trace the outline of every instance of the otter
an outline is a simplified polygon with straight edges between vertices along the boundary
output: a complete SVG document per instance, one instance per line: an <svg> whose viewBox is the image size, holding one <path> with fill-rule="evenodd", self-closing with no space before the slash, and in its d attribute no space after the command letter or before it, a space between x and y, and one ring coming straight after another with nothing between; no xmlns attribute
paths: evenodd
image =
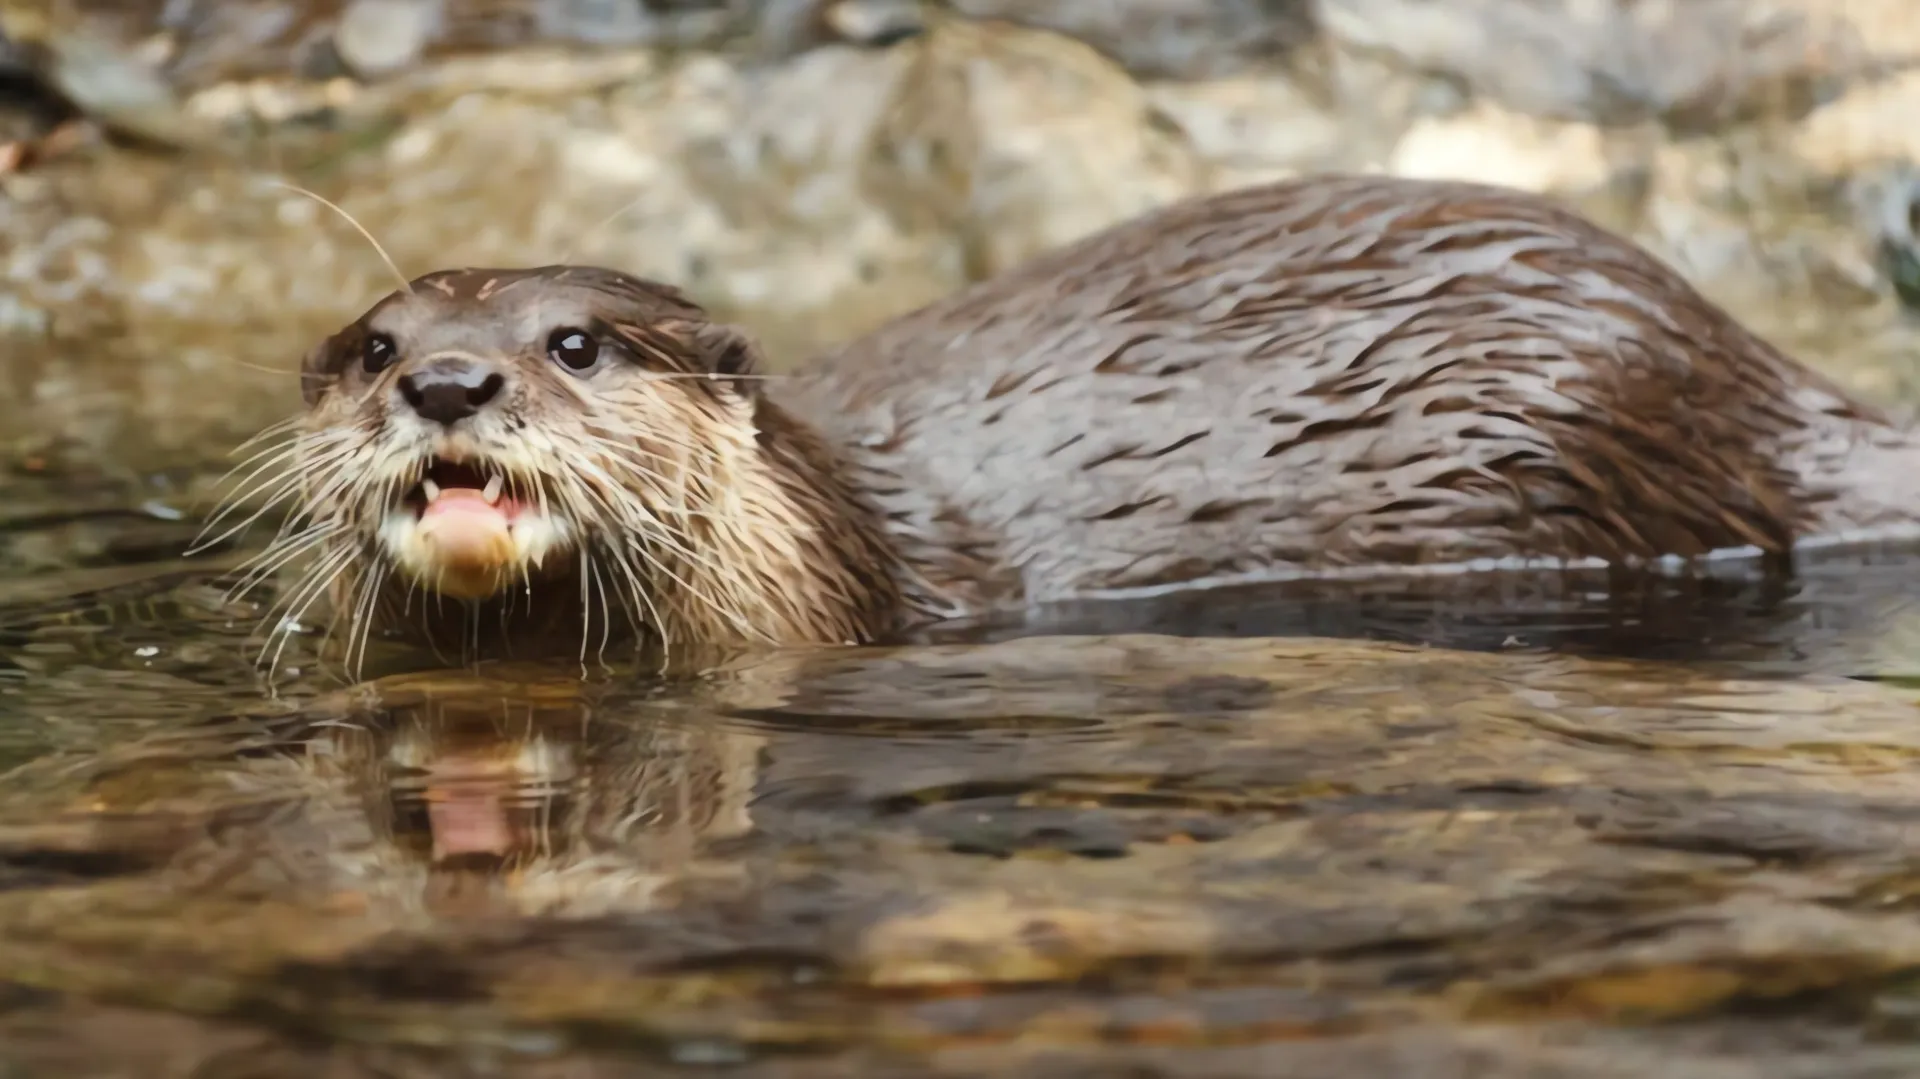
<svg viewBox="0 0 1920 1079"><path fill-rule="evenodd" d="M1737 550L1784 557L1805 540L1899 533L1920 525L1920 435L1765 342L1647 251L1543 197L1475 183L1322 175L1205 196L1149 212L896 319L786 375L762 375L757 345L668 285L586 266L436 271L380 301L305 357L297 439L299 526L268 553L318 552L305 600L329 588L351 626L520 654L543 644L636 635L660 644L867 644L938 619L1059 601L1358 570L1416 571L1514 561L1629 565Z"/></svg>

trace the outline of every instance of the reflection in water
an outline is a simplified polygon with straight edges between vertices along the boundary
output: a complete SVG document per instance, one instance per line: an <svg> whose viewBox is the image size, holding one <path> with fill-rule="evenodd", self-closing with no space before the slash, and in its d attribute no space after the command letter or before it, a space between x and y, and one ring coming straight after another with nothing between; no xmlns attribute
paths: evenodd
<svg viewBox="0 0 1920 1079"><path fill-rule="evenodd" d="M0 597L0 1074L605 1076L730 1064L738 1075L1687 1075L1906 1075L1920 875L1920 704L1911 688L1844 677L1891 672L1916 654L1893 646L1920 596L1920 559L1853 553L1781 585L1740 578L1627 582L1514 577L1267 589L1043 612L1030 625L953 628L909 647L735 657L681 683L539 665L404 673L419 657L385 656L391 676L342 688L303 637L272 697L255 681L256 611L224 599L217 567L100 565L16 576Z"/></svg>
<svg viewBox="0 0 1920 1079"><path fill-rule="evenodd" d="M1763 573L1755 561L1733 561L1684 575L1633 575L1595 571L1564 573L1539 571L1424 577L1382 577L1344 581L1301 581L1211 592L1189 592L1143 602L1060 604L1023 621L933 631L930 639L1001 639L1041 632L1074 634L1149 632L1205 637L1274 637L1315 636L1385 640L1479 650L1522 648L1687 661L1726 660L1829 670L1870 669L1889 659L1878 647L1885 632L1920 625L1920 548L1906 547L1805 551L1792 578Z"/></svg>
<svg viewBox="0 0 1920 1079"><path fill-rule="evenodd" d="M1806 1040L1858 1030L1896 1002L1920 943L1905 916L1920 837L1920 703L1855 680L1751 678L1661 664L1308 641L1053 636L1009 643L746 657L677 687L529 669L400 676L257 713L110 731L12 770L0 795L0 968L23 1002L0 1015L0 1050L50 1074L111 1065L122 1046L73 1040L106 1006L166 1009L184 1046L253 1031L238 1059L272 1074L390 1074L393 1060L451 1075L437 1046L485 1047L496 1070L566 1059L573 1075L620 1075L637 1060L733 1060L771 1074L877 1072L901 1053L931 1054L960 1073L1060 1074L1049 1067L1105 1068L1179 1050L1168 1066L1276 1069L1321 1053L1332 1071L1373 1074L1410 1043L1464 1075L1532 1074L1542 1047L1509 1019L1553 1021L1569 1046L1605 1043L1624 1024L1670 1020L1649 1038L1736 1036L1749 1007L1844 989L1797 1021ZM1701 1045L1679 1063L1705 1067L1720 1050Z"/></svg>
<svg viewBox="0 0 1920 1079"><path fill-rule="evenodd" d="M329 786L365 818L369 858L353 875L397 902L419 901L428 912L448 916L566 913L576 915L647 903L659 881L685 870L697 842L746 830L756 738L723 730L622 721L575 692L551 700L527 699L521 688L509 682L458 679L388 687L380 706L315 726L301 748L304 777Z"/></svg>

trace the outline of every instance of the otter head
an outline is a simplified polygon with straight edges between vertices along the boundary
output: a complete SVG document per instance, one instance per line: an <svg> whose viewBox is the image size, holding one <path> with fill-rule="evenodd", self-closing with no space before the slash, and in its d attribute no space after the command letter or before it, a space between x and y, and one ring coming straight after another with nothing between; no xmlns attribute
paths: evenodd
<svg viewBox="0 0 1920 1079"><path fill-rule="evenodd" d="M533 644L557 611L605 636L616 621L670 639L778 641L867 637L874 612L890 603L870 586L849 590L848 572L876 568L866 539L838 552L835 541L863 528L863 510L844 488L818 439L764 401L752 373L758 350L740 330L716 323L673 288L601 268L549 267L529 270L462 270L429 274L383 300L307 355L301 375L307 411L295 454L306 517L333 537L324 548L341 562L333 591L354 620L433 620L444 604L416 601L416 594L488 608L476 626L498 625L512 643Z"/></svg>

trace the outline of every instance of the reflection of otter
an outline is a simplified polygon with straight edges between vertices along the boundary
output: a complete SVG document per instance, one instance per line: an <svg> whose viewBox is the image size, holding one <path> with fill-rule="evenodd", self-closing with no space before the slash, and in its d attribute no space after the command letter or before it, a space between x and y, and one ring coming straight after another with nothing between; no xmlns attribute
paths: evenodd
<svg viewBox="0 0 1920 1079"><path fill-rule="evenodd" d="M328 708L306 710L321 723L298 725L294 776L280 775L275 783L305 792L301 813L273 817L255 844L281 866L303 862L326 879L303 879L302 887L352 891L401 910L420 904L438 915L539 912L581 914L652 906L659 890L693 868L705 842L747 832L760 740L741 733L624 718L617 702L496 681L436 676L426 681L391 680L360 690L373 698L336 715Z"/></svg>
<svg viewBox="0 0 1920 1079"><path fill-rule="evenodd" d="M569 268L434 273L384 300L309 355L302 379L309 408L296 450L309 526L268 557L305 543L320 553L309 599L328 581L354 624L515 653L549 644L585 649L630 626L669 644L866 642L940 614L1350 568L1521 559L1631 561L1744 547L1777 556L1804 538L1920 525L1920 440L1759 340L1645 252L1538 198L1486 187L1380 178L1319 178L1231 192L1152 213L898 320L787 380L754 377L755 346L667 288L609 271Z"/></svg>

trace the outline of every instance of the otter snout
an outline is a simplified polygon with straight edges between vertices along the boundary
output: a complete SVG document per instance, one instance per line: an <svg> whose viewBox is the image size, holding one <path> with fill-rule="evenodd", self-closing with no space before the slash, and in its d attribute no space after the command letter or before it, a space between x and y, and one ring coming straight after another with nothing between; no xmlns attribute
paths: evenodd
<svg viewBox="0 0 1920 1079"><path fill-rule="evenodd" d="M449 426L476 414L485 406L499 397L506 384L505 376L490 364L464 357L444 357L428 361L421 368L402 377L398 382L399 394L411 409L424 419Z"/></svg>

